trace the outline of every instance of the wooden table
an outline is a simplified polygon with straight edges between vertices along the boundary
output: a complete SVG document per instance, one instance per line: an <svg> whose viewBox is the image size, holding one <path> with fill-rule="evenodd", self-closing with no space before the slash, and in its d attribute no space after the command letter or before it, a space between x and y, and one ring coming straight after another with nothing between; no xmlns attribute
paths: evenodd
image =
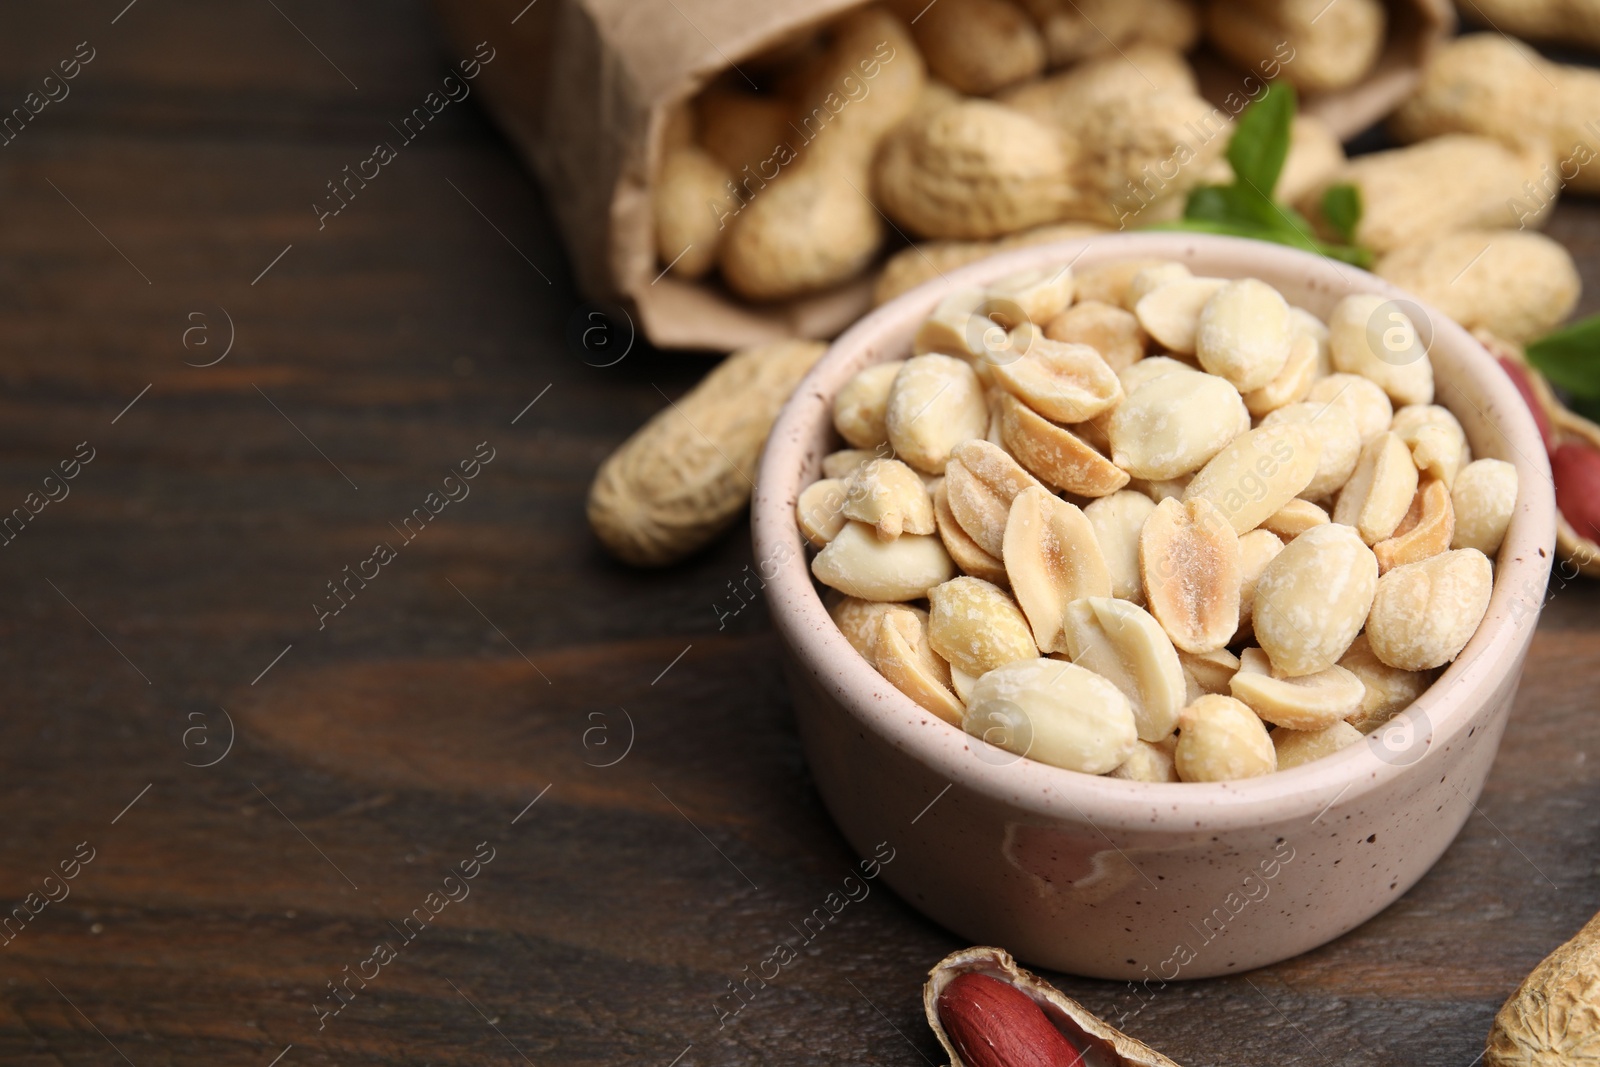
<svg viewBox="0 0 1600 1067"><path fill-rule="evenodd" d="M768 621L758 604L716 625L750 552L744 528L684 567L641 575L607 561L588 534L581 509L592 469L637 424L694 381L704 362L635 348L615 366L572 338L588 322L537 190L472 102L450 106L320 230L312 205L443 78L431 20L417 3L110 1L15 7L0 17L1 106L14 107L85 40L94 58L0 152L0 510L67 493L9 531L0 558L0 895L25 909L0 952L0 1063L103 1064L920 1064L937 1058L917 1000L924 970L959 943L883 890L845 913L731 1024L718 1031L714 999L835 885L853 859L808 782ZM1396 906L1339 942L1273 969L1171 988L1129 1026L1182 1064L1396 1064L1468 1067L1499 1004L1527 971L1596 909L1599 782L1585 755L1600 742L1592 695L1600 681L1599 591L1555 581L1511 728L1477 815L1438 867ZM1552 227L1600 283L1600 209L1564 205ZM1102 1012L1120 1002L1118 985L1063 979L1066 989ZM44 481L64 461L93 453L71 482ZM446 477L476 454L493 457L468 481Z"/></svg>

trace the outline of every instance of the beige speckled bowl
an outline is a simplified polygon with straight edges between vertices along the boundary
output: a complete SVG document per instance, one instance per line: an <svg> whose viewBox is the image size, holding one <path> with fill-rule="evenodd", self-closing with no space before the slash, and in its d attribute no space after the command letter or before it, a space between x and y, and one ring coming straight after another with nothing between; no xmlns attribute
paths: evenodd
<svg viewBox="0 0 1600 1067"><path fill-rule="evenodd" d="M1435 685L1387 729L1323 761L1260 778L1228 784L1149 784L1091 776L1007 756L923 711L886 682L846 641L823 608L794 517L797 492L818 476L821 456L839 446L830 422L831 397L857 370L907 353L915 328L945 293L1031 268L1076 261L1078 268L1148 255L1176 259L1202 275L1259 277L1277 286L1290 301L1325 318L1339 297L1362 290L1409 298L1366 272L1283 247L1220 237L1171 233L1109 236L1035 247L979 262L905 295L871 314L838 340L784 409L767 446L753 507L754 541L773 618L786 647L796 718L820 793L848 840L864 856L886 841L895 852L881 875L906 901L971 942L1002 946L1029 962L1081 975L1138 980L1151 990L1162 981L1236 973L1294 956L1343 934L1382 910L1422 877L1469 818L1501 738L1543 597L1555 537L1553 489L1537 430L1514 388L1484 350L1457 325L1431 312L1438 400L1459 416L1476 455L1502 458L1517 465L1522 496L1498 560L1495 590L1483 626Z"/></svg>

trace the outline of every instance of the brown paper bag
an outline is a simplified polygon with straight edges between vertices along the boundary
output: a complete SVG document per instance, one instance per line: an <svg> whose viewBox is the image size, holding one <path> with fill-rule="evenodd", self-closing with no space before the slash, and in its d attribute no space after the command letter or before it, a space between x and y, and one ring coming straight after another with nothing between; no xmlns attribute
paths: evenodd
<svg viewBox="0 0 1600 1067"><path fill-rule="evenodd" d="M474 0L435 0L456 50L487 41L499 54L479 77L486 105L539 179L572 261L580 289L592 299L619 302L636 317L639 330L657 347L722 351L789 338L828 339L871 307L872 272L833 291L781 304L753 305L739 300L715 281L690 283L665 275L655 255L651 186L662 149L667 115L719 74L797 34L816 28L864 0ZM1448 0L1390 0L1394 14L1390 43L1376 73L1355 89L1308 100L1305 105L1346 137L1380 119L1409 92L1433 43L1443 35L1452 18ZM1240 75L1213 61L1202 84L1224 94L1237 86Z"/></svg>

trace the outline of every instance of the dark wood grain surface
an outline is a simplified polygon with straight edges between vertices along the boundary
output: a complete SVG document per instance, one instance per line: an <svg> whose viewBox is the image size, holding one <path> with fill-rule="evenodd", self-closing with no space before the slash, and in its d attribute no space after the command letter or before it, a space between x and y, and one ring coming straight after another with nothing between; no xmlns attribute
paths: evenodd
<svg viewBox="0 0 1600 1067"><path fill-rule="evenodd" d="M0 1063L77 1064L921 1064L937 1058L917 1000L923 972L958 943L882 889L847 911L731 1024L718 1030L714 999L835 886L853 860L809 783L764 609L753 605L717 627L728 584L750 560L746 528L681 568L641 575L607 561L586 531L581 504L595 464L635 426L694 381L704 361L649 353L582 345L586 317L538 192L472 102L450 106L320 230L312 205L444 76L435 28L416 2L99 0L75 5L9 5L0 16L0 112L15 107L86 40L95 58L0 151L0 515L63 490L0 549L0 898L39 912L0 947ZM1499 1004L1528 970L1600 905L1600 782L1587 752L1600 749L1600 591L1556 580L1499 762L1475 816L1435 871L1385 914L1322 950L1248 976L1172 986L1127 1027L1185 1065L1392 1064L1468 1067ZM1600 209L1574 200L1551 224L1600 294ZM494 457L410 542L394 529L476 452ZM1116 984L1063 979L1064 988L1102 1012L1126 999ZM94 457L68 484L44 480L86 442ZM336 1016L329 984L377 968ZM335 616L328 584L372 567ZM407 942L394 927L419 907L431 922ZM364 564L387 541L395 558Z"/></svg>

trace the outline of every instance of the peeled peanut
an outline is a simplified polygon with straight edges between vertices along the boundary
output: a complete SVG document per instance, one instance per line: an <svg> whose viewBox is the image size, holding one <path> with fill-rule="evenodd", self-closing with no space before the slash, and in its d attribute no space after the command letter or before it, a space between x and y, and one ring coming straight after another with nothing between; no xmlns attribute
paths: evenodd
<svg viewBox="0 0 1600 1067"><path fill-rule="evenodd" d="M888 442L886 415L891 385L905 361L895 360L868 367L851 378L835 397L833 408L833 423L840 434L853 448L871 450Z"/></svg>
<svg viewBox="0 0 1600 1067"><path fill-rule="evenodd" d="M917 235L938 238L982 238L998 236L1062 218L1068 199L1068 159L1059 134L1018 112L986 100L969 100L907 123L888 137L875 162L874 183L880 205L891 218Z"/></svg>
<svg viewBox="0 0 1600 1067"><path fill-rule="evenodd" d="M715 266L723 230L720 217L732 208L726 187L731 178L730 172L710 154L694 146L685 146L669 151L664 157L654 190L654 209L657 255L661 264L670 264L673 275L689 280L701 278Z"/></svg>
<svg viewBox="0 0 1600 1067"><path fill-rule="evenodd" d="M847 521L842 511L846 498L846 483L840 479L823 478L813 483L801 491L797 500L797 522L803 535L813 547L821 548L835 537Z"/></svg>
<svg viewBox="0 0 1600 1067"><path fill-rule="evenodd" d="M949 666L930 648L923 619L909 608L897 607L880 615L871 648L874 665L889 682L920 706L932 712L947 722L959 726L964 715L964 707L951 690Z"/></svg>
<svg viewBox="0 0 1600 1067"><path fill-rule="evenodd" d="M989 95L1009 85L1038 76L1045 66L1045 41L1025 12L1009 0L944 0L930 6L923 2L902 5L914 36L931 73L964 94Z"/></svg>
<svg viewBox="0 0 1600 1067"><path fill-rule="evenodd" d="M992 368L993 380L1041 415L1056 422L1075 423L1091 419L1108 410L1123 398L1122 388L1116 374L1095 349L1083 344L1068 344L1050 340L1031 326L1023 326L1012 335L1017 339L1013 350L1022 353L1010 362L997 362Z"/></svg>
<svg viewBox="0 0 1600 1067"><path fill-rule="evenodd" d="M1260 648L1247 648L1240 655L1240 670L1230 679L1230 694L1250 707L1265 721L1294 730L1320 730L1341 722L1360 708L1364 685L1356 674L1336 665L1332 665L1316 673L1294 677L1276 677L1267 656Z"/></svg>
<svg viewBox="0 0 1600 1067"><path fill-rule="evenodd" d="M1024 468L1050 486L1084 497L1102 497L1120 489L1128 483L1128 474L1067 429L1051 422L1008 393L998 399L1003 444Z"/></svg>
<svg viewBox="0 0 1600 1067"><path fill-rule="evenodd" d="M1267 566L1281 552L1285 542L1275 533L1262 529L1257 529L1244 534L1239 538L1241 582L1238 627L1235 633L1236 638L1250 635L1255 588Z"/></svg>
<svg viewBox="0 0 1600 1067"><path fill-rule="evenodd" d="M1185 491L1184 500L1203 498L1214 505L1239 535L1254 529L1303 491L1317 471L1320 446L1309 425L1286 422L1277 426L1264 426L1237 437L1197 472Z"/></svg>
<svg viewBox="0 0 1600 1067"><path fill-rule="evenodd" d="M1307 395L1307 402L1339 406L1349 414L1356 427L1362 444L1387 431L1392 421L1393 406L1384 390L1375 382L1356 374L1335 373L1315 382Z"/></svg>
<svg viewBox="0 0 1600 1067"><path fill-rule="evenodd" d="M1173 282L1191 280L1195 277L1185 264L1173 261L1163 261L1148 266L1136 273L1129 282L1123 299L1124 305L1128 310L1133 311L1141 300L1155 290Z"/></svg>
<svg viewBox="0 0 1600 1067"><path fill-rule="evenodd" d="M1154 259L1132 259L1075 269L1075 297L1078 302L1097 302L1132 310L1132 303L1127 299L1133 279L1146 268L1159 265L1169 261Z"/></svg>
<svg viewBox="0 0 1600 1067"><path fill-rule="evenodd" d="M927 621L927 612L919 608L891 602L871 601L831 592L828 597L838 599L828 605L829 614L854 649L870 662L873 658L873 643L880 618L890 611L907 610L916 615L924 628Z"/></svg>
<svg viewBox="0 0 1600 1067"><path fill-rule="evenodd" d="M793 164L747 202L731 220L719 251L723 280L741 297L757 301L788 299L827 288L859 275L876 255L884 237L884 223L863 190L864 174L852 178L848 167L824 163Z"/></svg>
<svg viewBox="0 0 1600 1067"><path fill-rule="evenodd" d="M970 700L972 688L977 681L977 677L952 666L950 672L952 687L958 698L964 705ZM954 725L963 725L959 722Z"/></svg>
<svg viewBox="0 0 1600 1067"><path fill-rule="evenodd" d="M968 364L952 356L933 354L913 357L900 368L891 387L885 420L889 440L897 457L927 473L941 473L953 449L963 441L984 436L988 426L988 408L977 375Z"/></svg>
<svg viewBox="0 0 1600 1067"><path fill-rule="evenodd" d="M1420 480L1409 450L1399 436L1391 432L1376 438L1364 446L1355 471L1340 493L1333 514L1334 522L1357 528L1364 542L1370 545L1391 537L1409 508Z"/></svg>
<svg viewBox="0 0 1600 1067"><path fill-rule="evenodd" d="M1463 456L1471 457L1464 431L1455 416L1447 409L1434 404L1404 406L1395 411L1390 430L1397 434L1411 450L1414 463L1420 473L1433 475L1449 487L1463 463Z"/></svg>
<svg viewBox="0 0 1600 1067"><path fill-rule="evenodd" d="M1180 782L1176 769L1173 751L1163 745L1140 740L1126 761L1108 773L1108 777L1134 781L1155 782ZM1176 744L1175 739L1171 748L1175 751Z"/></svg>
<svg viewBox="0 0 1600 1067"><path fill-rule="evenodd" d="M847 482L861 466L877 458L881 458L892 454L892 449L885 447L879 450L844 449L824 455L822 462L823 477Z"/></svg>
<svg viewBox="0 0 1600 1067"><path fill-rule="evenodd" d="M1066 310L1073 298L1074 284L1070 266L1033 269L1006 276L992 283L985 291L987 298L997 305L1014 305L1022 312L1023 320L1011 323L1013 328L1021 326L1024 321L1042 326Z"/></svg>
<svg viewBox="0 0 1600 1067"><path fill-rule="evenodd" d="M1290 501L1263 522L1260 529L1274 534L1285 541L1290 540L1313 527L1329 523L1331 519L1327 511L1305 499L1297 499Z"/></svg>
<svg viewBox="0 0 1600 1067"><path fill-rule="evenodd" d="M1034 227L996 239L923 241L902 249L889 257L874 288L873 297L875 306L959 267L996 253L1036 244L1091 236L1104 232L1104 228L1094 224L1078 222L1063 222Z"/></svg>
<svg viewBox="0 0 1600 1067"><path fill-rule="evenodd" d="M1145 522L1140 537L1140 568L1149 608L1179 650L1195 653L1211 651L1226 645L1238 626L1241 582L1239 539L1225 517L1204 498L1183 501L1164 500Z"/></svg>
<svg viewBox="0 0 1600 1067"><path fill-rule="evenodd" d="M1319 347L1316 338L1306 333L1295 333L1289 347L1289 355L1281 371L1268 383L1242 395L1251 416L1262 417L1277 409L1302 400L1307 396L1317 376Z"/></svg>
<svg viewBox="0 0 1600 1067"><path fill-rule="evenodd" d="M1144 357L1149 339L1133 314L1119 307L1096 301L1080 301L1050 321L1045 329L1046 336L1055 341L1088 345L1096 350L1109 366L1118 373Z"/></svg>
<svg viewBox="0 0 1600 1067"><path fill-rule="evenodd" d="M1016 496L1028 488L1041 488L1036 480L1002 449L985 440L974 439L964 442L955 449L947 466L945 488L953 516L963 529L982 550L992 557L1003 560L1004 542L1010 513Z"/></svg>
<svg viewBox="0 0 1600 1067"><path fill-rule="evenodd" d="M1376 558L1353 528L1335 523L1310 529L1290 542L1267 566L1256 583L1251 614L1255 637L1279 676L1292 677L1317 673L1336 663L1360 631L1370 609L1378 580Z"/></svg>
<svg viewBox="0 0 1600 1067"><path fill-rule="evenodd" d="M1138 604L1146 602L1139 570L1139 539L1144 523L1156 506L1149 496L1129 490L1123 490L1092 501L1083 508L1083 514L1090 522L1111 579L1111 595Z"/></svg>
<svg viewBox="0 0 1600 1067"><path fill-rule="evenodd" d="M984 674L973 686L963 726L967 733L1004 749L1050 765L1091 774L1104 774L1125 763L1138 743L1134 719L1128 700L1112 683L1082 667L1051 659L1038 658L1015 661Z"/></svg>
<svg viewBox="0 0 1600 1067"><path fill-rule="evenodd" d="M1441 479L1430 477L1420 485L1406 514L1392 536L1373 545L1381 575L1398 566L1420 561L1448 550L1451 545L1455 527L1454 514L1450 491Z"/></svg>
<svg viewBox="0 0 1600 1067"><path fill-rule="evenodd" d="M1329 332L1326 323L1301 307L1291 307L1291 323L1296 336L1306 336L1313 340L1317 345L1315 377L1321 379L1332 372L1331 359L1328 349Z"/></svg>
<svg viewBox="0 0 1600 1067"><path fill-rule="evenodd" d="M1240 665L1240 659L1225 648L1205 653L1178 652L1178 656L1184 672L1188 694L1186 704L1208 693L1225 695L1229 694L1229 681Z"/></svg>
<svg viewBox="0 0 1600 1067"><path fill-rule="evenodd" d="M939 536L947 551L961 572L998 584L1008 582L1003 562L985 551L962 527L949 507L946 483L942 481L932 492Z"/></svg>
<svg viewBox="0 0 1600 1067"><path fill-rule="evenodd" d="M1359 293L1343 298L1331 314L1328 322L1330 355L1334 366L1340 372L1362 375L1381 387L1396 404L1428 404L1433 400L1434 388L1431 362L1424 344L1410 318L1391 301L1379 294Z"/></svg>
<svg viewBox="0 0 1600 1067"><path fill-rule="evenodd" d="M906 533L917 535L935 534L936 526L931 497L917 473L899 460L878 459L863 465L852 476L846 486L845 500L841 510L843 517L873 526L880 540L891 541Z"/></svg>
<svg viewBox="0 0 1600 1067"><path fill-rule="evenodd" d="M942 298L919 328L913 340L914 354L942 353L969 359L981 358L984 351L981 334L986 330L997 327L1004 332L1006 327L980 320L975 323L973 318L989 302L986 293L980 289L959 289Z"/></svg>
<svg viewBox="0 0 1600 1067"><path fill-rule="evenodd" d="M976 677L1010 662L1036 657L1038 653L1027 620L1014 600L996 585L968 576L959 576L930 589L927 594L930 606L929 641L933 650L953 665Z"/></svg>
<svg viewBox="0 0 1600 1067"><path fill-rule="evenodd" d="M1511 463L1495 459L1482 459L1471 462L1461 469L1451 489L1455 526L1451 547L1458 549L1472 548L1491 556L1497 553L1516 507L1518 484L1516 469Z"/></svg>
<svg viewBox="0 0 1600 1067"><path fill-rule="evenodd" d="M1156 619L1134 604L1104 596L1090 596L1069 603L1065 613L1063 631L1071 661L1113 682L1128 698L1140 739L1158 742L1172 733L1185 702L1186 688L1182 667L1172 643Z"/></svg>
<svg viewBox="0 0 1600 1067"><path fill-rule="evenodd" d="M1181 712L1179 737L1174 763L1181 780L1187 782L1224 782L1259 776L1276 771L1276 753L1263 721L1247 706L1230 696L1204 695L1189 705Z"/></svg>
<svg viewBox="0 0 1600 1067"><path fill-rule="evenodd" d="M1039 485L1019 492L1012 502L1004 534L1004 566L1013 593L1031 627L1037 647L1041 652L1060 652L1069 648L1063 620L1070 604L1084 597L1109 597L1112 579L1089 521L1078 507L1058 498Z"/></svg>
<svg viewBox="0 0 1600 1067"><path fill-rule="evenodd" d="M1192 365L1165 355L1153 355L1135 362L1118 373L1125 394L1130 394L1143 384L1166 374L1177 372L1192 372L1197 369Z"/></svg>
<svg viewBox="0 0 1600 1067"><path fill-rule="evenodd" d="M1263 419L1261 429L1298 424L1314 435L1319 442L1317 470L1301 492L1309 499L1326 498L1341 489L1353 473L1361 454L1361 436L1347 408L1341 405L1310 402L1302 402L1287 405L1272 412Z"/></svg>
<svg viewBox="0 0 1600 1067"><path fill-rule="evenodd" d="M823 584L852 596L867 600L902 601L922 598L933 587L952 578L956 568L937 536L905 535L888 542L880 540L871 526L850 521L812 561L812 572Z"/></svg>
<svg viewBox="0 0 1600 1067"><path fill-rule="evenodd" d="M1387 665L1405 670L1427 670L1452 661L1476 630L1487 609L1492 588L1492 567L1483 552L1470 548L1451 551L1393 569L1379 579L1366 631L1373 653Z"/></svg>
<svg viewBox="0 0 1600 1067"><path fill-rule="evenodd" d="M1133 476L1148 479L1168 479L1197 470L1226 446L1240 431L1241 422L1248 423L1248 413L1237 391L1223 379L1186 369L1161 375L1138 386L1114 410L1107 428L1112 448L1112 462Z"/></svg>
<svg viewBox="0 0 1600 1067"><path fill-rule="evenodd" d="M1281 771L1315 761L1360 741L1363 734L1346 722L1341 721L1320 729L1310 730L1298 730L1282 728L1273 731L1271 737L1277 756L1277 769Z"/></svg>
<svg viewBox="0 0 1600 1067"><path fill-rule="evenodd" d="M1364 683L1362 703L1346 720L1362 734L1370 733L1413 704L1431 686L1436 672L1403 670L1384 664L1372 650L1366 634L1358 636L1337 664L1355 674Z"/></svg>
<svg viewBox="0 0 1600 1067"><path fill-rule="evenodd" d="M1202 368L1231 382L1242 394L1267 386L1285 368L1293 339L1288 304L1277 290L1258 279L1248 278L1225 283L1203 306L1197 322L1195 350Z"/></svg>
<svg viewBox="0 0 1600 1067"><path fill-rule="evenodd" d="M1133 310L1144 330L1157 342L1172 352L1184 355L1195 355L1201 314L1208 301L1228 283L1224 279L1191 277L1161 283L1137 300Z"/></svg>

